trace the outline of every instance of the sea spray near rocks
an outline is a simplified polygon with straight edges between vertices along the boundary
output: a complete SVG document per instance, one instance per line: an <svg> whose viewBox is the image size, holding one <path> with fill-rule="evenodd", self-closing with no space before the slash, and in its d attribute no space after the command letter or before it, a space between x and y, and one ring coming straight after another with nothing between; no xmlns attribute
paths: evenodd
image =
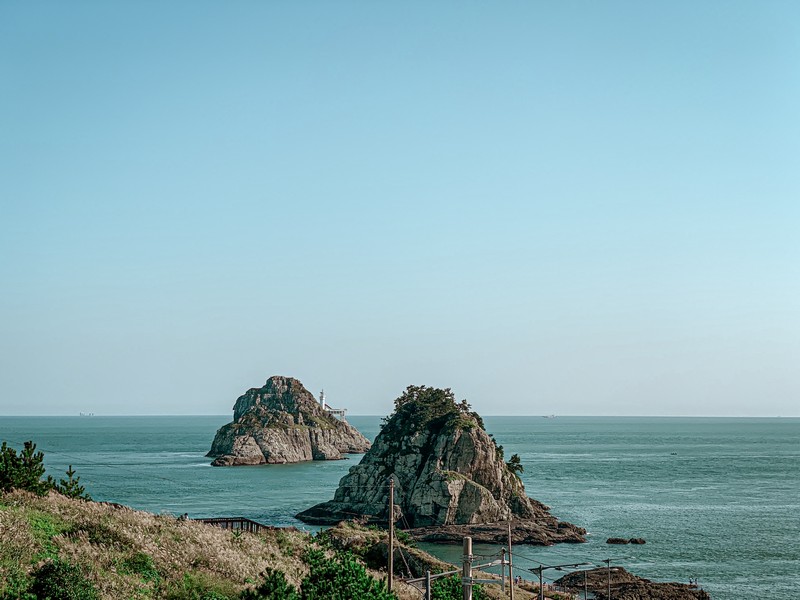
<svg viewBox="0 0 800 600"><path fill-rule="evenodd" d="M299 380L290 377L274 376L268 379L262 388L252 388L237 399L234 408L234 421L218 429L207 457L215 457L212 466L225 466L269 464L279 464L315 460L332 460L341 459L343 453L364 453L370 448L370 442L350 424L329 414Z"/></svg>

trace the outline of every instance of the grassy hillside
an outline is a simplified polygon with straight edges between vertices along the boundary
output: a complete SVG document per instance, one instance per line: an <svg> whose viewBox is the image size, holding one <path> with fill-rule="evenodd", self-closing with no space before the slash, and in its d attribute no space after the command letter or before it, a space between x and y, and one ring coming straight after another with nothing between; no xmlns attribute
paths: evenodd
<svg viewBox="0 0 800 600"><path fill-rule="evenodd" d="M118 505L68 498L52 490L42 497L25 491L12 491L0 496L0 599L31 598L55 587L52 597L80 600L162 598L172 600L214 600L271 597L246 592L264 584L264 574L280 570L288 584L303 592L303 598L328 597L325 586L341 589L344 584L334 579L347 576L356 585L371 586L371 592L359 592L355 597L382 598L379 581L386 578L378 569L386 563L386 533L345 524L316 537L294 530L268 531L257 535L220 529L202 523L138 511ZM450 567L421 551L404 546L404 555L412 570L438 571ZM395 588L398 599L420 599L421 592L399 583ZM499 597L492 588L486 590L493 597ZM348 559L342 559L341 551L348 551Z"/></svg>
<svg viewBox="0 0 800 600"><path fill-rule="evenodd" d="M16 490L0 498L0 588L12 596L24 588L36 566L52 559L57 559L80 567L84 575L93 583L101 598L234 598L249 583L255 583L266 567L280 568L290 582L298 584L309 570L299 556L309 542L309 537L299 532L280 531L258 536L232 533L196 522L178 520L171 516L154 515L115 505L70 499L54 492L42 497Z"/></svg>

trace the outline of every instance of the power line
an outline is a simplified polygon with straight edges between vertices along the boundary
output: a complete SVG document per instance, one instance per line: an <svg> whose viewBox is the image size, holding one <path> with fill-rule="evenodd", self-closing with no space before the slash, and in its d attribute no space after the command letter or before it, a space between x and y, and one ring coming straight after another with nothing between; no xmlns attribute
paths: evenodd
<svg viewBox="0 0 800 600"><path fill-rule="evenodd" d="M51 455L58 455L77 460L83 463L73 463L79 466L82 464L88 464L93 466L108 467L113 467L118 470L125 471L138 475L162 480L181 485L186 485L186 481L181 481L155 474L138 471L116 463L102 463L82 458L63 452L40 447L36 444L36 449ZM4 440L16 444L24 445L24 442L12 440Z"/></svg>

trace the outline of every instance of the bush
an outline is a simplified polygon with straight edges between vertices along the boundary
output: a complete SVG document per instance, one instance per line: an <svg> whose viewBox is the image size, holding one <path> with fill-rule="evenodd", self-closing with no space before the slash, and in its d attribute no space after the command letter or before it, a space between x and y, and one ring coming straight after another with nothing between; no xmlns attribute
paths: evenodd
<svg viewBox="0 0 800 600"><path fill-rule="evenodd" d="M395 600L396 596L388 591L384 582L375 579L367 573L363 565L358 562L350 553L338 553L335 559L328 559L322 550L310 549L306 553L306 561L310 568L310 573L303 581L301 585L301 600L350 600L356 598L360 600Z"/></svg>
<svg viewBox="0 0 800 600"><path fill-rule="evenodd" d="M199 572L185 574L182 580L178 582L173 582L159 595L167 600L232 600L238 597L237 593L233 591L233 582L213 580L207 575Z"/></svg>
<svg viewBox="0 0 800 600"><path fill-rule="evenodd" d="M252 590L244 590L239 597L243 600L300 600L295 588L287 582L285 575L282 571L267 568L263 574L264 580L259 586Z"/></svg>
<svg viewBox="0 0 800 600"><path fill-rule="evenodd" d="M432 600L462 600L463 596L463 587L460 576L454 575L450 577L444 577L434 580L431 586ZM473 600L487 600L487 596L480 585L473 585Z"/></svg>
<svg viewBox="0 0 800 600"><path fill-rule="evenodd" d="M130 557L125 559L121 566L121 570L128 573L138 575L146 581L160 581L160 575L154 564L152 557L143 552L138 552Z"/></svg>
<svg viewBox="0 0 800 600"><path fill-rule="evenodd" d="M97 600L98 595L93 583L86 578L79 567L57 559L46 563L33 572L33 584L30 591L40 600Z"/></svg>

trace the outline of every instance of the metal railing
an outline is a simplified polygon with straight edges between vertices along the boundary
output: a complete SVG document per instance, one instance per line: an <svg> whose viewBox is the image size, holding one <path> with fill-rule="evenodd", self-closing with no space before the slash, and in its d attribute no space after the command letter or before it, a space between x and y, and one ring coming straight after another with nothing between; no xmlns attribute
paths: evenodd
<svg viewBox="0 0 800 600"><path fill-rule="evenodd" d="M258 533L262 531L273 531L282 528L267 525L242 517L219 517L215 518L203 518L194 520L224 529L254 533Z"/></svg>

